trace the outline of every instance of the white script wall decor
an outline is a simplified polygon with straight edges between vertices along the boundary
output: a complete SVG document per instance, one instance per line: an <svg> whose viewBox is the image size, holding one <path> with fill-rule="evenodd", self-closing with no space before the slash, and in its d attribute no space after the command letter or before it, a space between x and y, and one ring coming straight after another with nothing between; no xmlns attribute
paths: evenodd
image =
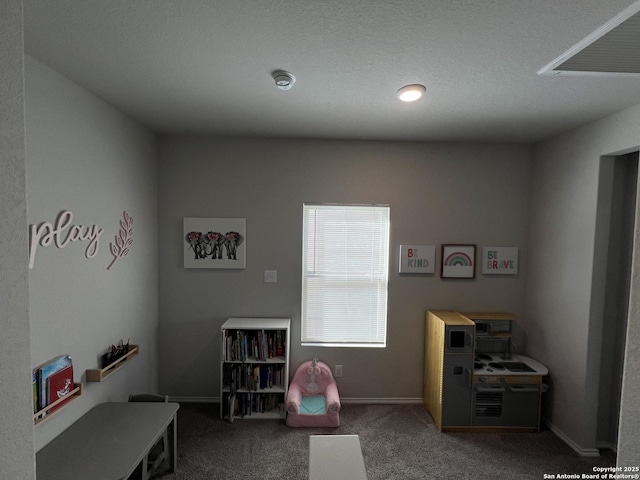
<svg viewBox="0 0 640 480"><path fill-rule="evenodd" d="M71 225L73 218L73 212L66 210L59 214L54 224L47 222L43 222L38 225L32 224L30 227L30 233L29 268L32 269L34 264L38 245L44 246L48 246L53 242L57 248L64 248L69 242L80 241L89 241L85 251L86 258L92 258L97 254L99 247L99 238L104 230L96 225L89 226L75 225Z"/></svg>
<svg viewBox="0 0 640 480"><path fill-rule="evenodd" d="M133 242L133 218L124 210L123 217L124 220L120 220L120 229L118 235L115 236L116 243L109 243L110 251L114 258L107 268L108 271L117 261L119 259L125 256L129 253L129 248Z"/></svg>

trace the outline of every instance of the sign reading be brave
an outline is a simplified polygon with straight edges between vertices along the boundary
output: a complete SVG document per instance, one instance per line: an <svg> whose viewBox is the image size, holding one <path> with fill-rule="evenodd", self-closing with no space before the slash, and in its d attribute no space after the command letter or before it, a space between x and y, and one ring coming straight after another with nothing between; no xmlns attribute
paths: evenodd
<svg viewBox="0 0 640 480"><path fill-rule="evenodd" d="M482 274L518 274L518 247L483 247L482 266Z"/></svg>

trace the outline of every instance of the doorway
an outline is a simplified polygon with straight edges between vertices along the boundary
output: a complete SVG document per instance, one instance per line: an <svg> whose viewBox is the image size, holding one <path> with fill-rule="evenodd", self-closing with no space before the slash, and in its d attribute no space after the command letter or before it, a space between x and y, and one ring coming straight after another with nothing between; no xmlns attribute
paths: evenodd
<svg viewBox="0 0 640 480"><path fill-rule="evenodd" d="M636 212L639 153L635 152L602 159L602 162L613 162L602 169L607 170L608 174L600 177L600 189L604 188L603 181L609 182L610 196L608 238L606 256L606 270L604 294L602 337L600 365L597 432L596 443L599 448L607 448L615 450L617 446L623 371L631 277Z"/></svg>

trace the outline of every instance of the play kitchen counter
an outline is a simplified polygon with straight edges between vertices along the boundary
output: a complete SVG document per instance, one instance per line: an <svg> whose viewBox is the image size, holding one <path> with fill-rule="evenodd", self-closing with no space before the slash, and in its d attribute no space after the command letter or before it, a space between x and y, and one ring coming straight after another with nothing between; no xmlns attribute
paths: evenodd
<svg viewBox="0 0 640 480"><path fill-rule="evenodd" d="M511 338L511 323L515 318L512 314L496 313L463 314L452 311L428 311L426 315L425 345L424 404L432 416L437 427L441 430L538 431L540 422L540 405L541 395L544 390L543 377L548 374L548 368L532 358L510 352ZM494 341L492 348L500 351L484 351L485 340Z"/></svg>
<svg viewBox="0 0 640 480"><path fill-rule="evenodd" d="M541 377L548 374L548 369L543 365L534 359L518 354L511 354L509 358L505 359L502 354L488 353L480 353L476 352L474 356L474 381L485 381L480 378L484 378L498 375L502 376L523 377Z"/></svg>

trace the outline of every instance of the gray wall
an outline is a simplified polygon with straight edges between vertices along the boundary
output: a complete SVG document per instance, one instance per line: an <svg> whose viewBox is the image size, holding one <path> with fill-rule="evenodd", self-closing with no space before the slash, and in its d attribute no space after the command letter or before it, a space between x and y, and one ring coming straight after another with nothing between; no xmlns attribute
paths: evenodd
<svg viewBox="0 0 640 480"><path fill-rule="evenodd" d="M94 96L27 55L26 60L26 133L28 210L28 223L54 222L60 211L69 210L74 214L73 224L104 228L95 258L85 258L86 242L73 242L62 248L52 246L38 248L33 269L29 271L31 331L31 366L36 366L58 355L71 354L76 381L84 381L85 369L98 368L98 360L109 344L128 339L140 345L140 355L116 374L101 383L86 383L82 396L70 406L35 428L36 449L40 448L93 406L104 401L126 401L129 392L157 391L158 354L157 349L158 310L157 235L157 145L154 135ZM134 218L134 241L129 254L107 270L112 258L109 248L120 228L119 222L125 210ZM30 365L23 365L22 370L30 373Z"/></svg>
<svg viewBox="0 0 640 480"><path fill-rule="evenodd" d="M2 478L17 480L35 479L35 465L31 397L30 362L29 295L26 248L27 240L27 222L24 114L24 69L22 14L22 2L18 0L8 0L0 3L0 122L0 210L0 270L2 277L0 284L0 328L0 385L0 423L2 430L0 469Z"/></svg>
<svg viewBox="0 0 640 480"><path fill-rule="evenodd" d="M338 381L342 398L418 400L422 398L424 339L424 318L426 309L501 310L523 313L524 281L529 262L526 257L531 153L530 147L503 145L467 145L303 140L202 138L171 136L161 139L159 240L160 248L161 390L173 396L219 397L219 329L228 316L282 316L292 318L291 359L293 366L316 355L331 365L344 364L344 377ZM387 203L391 206L391 247L388 330L388 344L386 349L300 347L301 243L302 202ZM520 246L520 274L515 276L482 276L479 271L475 280L443 280L436 276L398 275L398 245L403 244L439 245L458 242L492 246L509 245ZM247 268L243 270L183 269L183 253L187 246L182 237L182 217L241 217L247 220ZM278 270L278 283L263 283L264 269Z"/></svg>
<svg viewBox="0 0 640 480"><path fill-rule="evenodd" d="M596 231L598 207L598 187L601 157L627 153L638 149L640 134L637 126L640 121L640 106L635 106L617 114L536 146L533 174L532 207L530 214L529 267L527 274L526 317L530 325L529 344L532 355L545 360L549 367L552 387L546 398L545 412L552 427L578 450L588 454L596 451L597 415L606 274L606 253ZM638 312L638 286L632 284L627 353L625 361L623 394L618 451L620 465L635 465L639 464L640 440L631 433L636 432L640 413L637 400L640 391L638 363L639 352L637 344L640 333L640 316ZM635 249L636 263L639 245L636 239Z"/></svg>

